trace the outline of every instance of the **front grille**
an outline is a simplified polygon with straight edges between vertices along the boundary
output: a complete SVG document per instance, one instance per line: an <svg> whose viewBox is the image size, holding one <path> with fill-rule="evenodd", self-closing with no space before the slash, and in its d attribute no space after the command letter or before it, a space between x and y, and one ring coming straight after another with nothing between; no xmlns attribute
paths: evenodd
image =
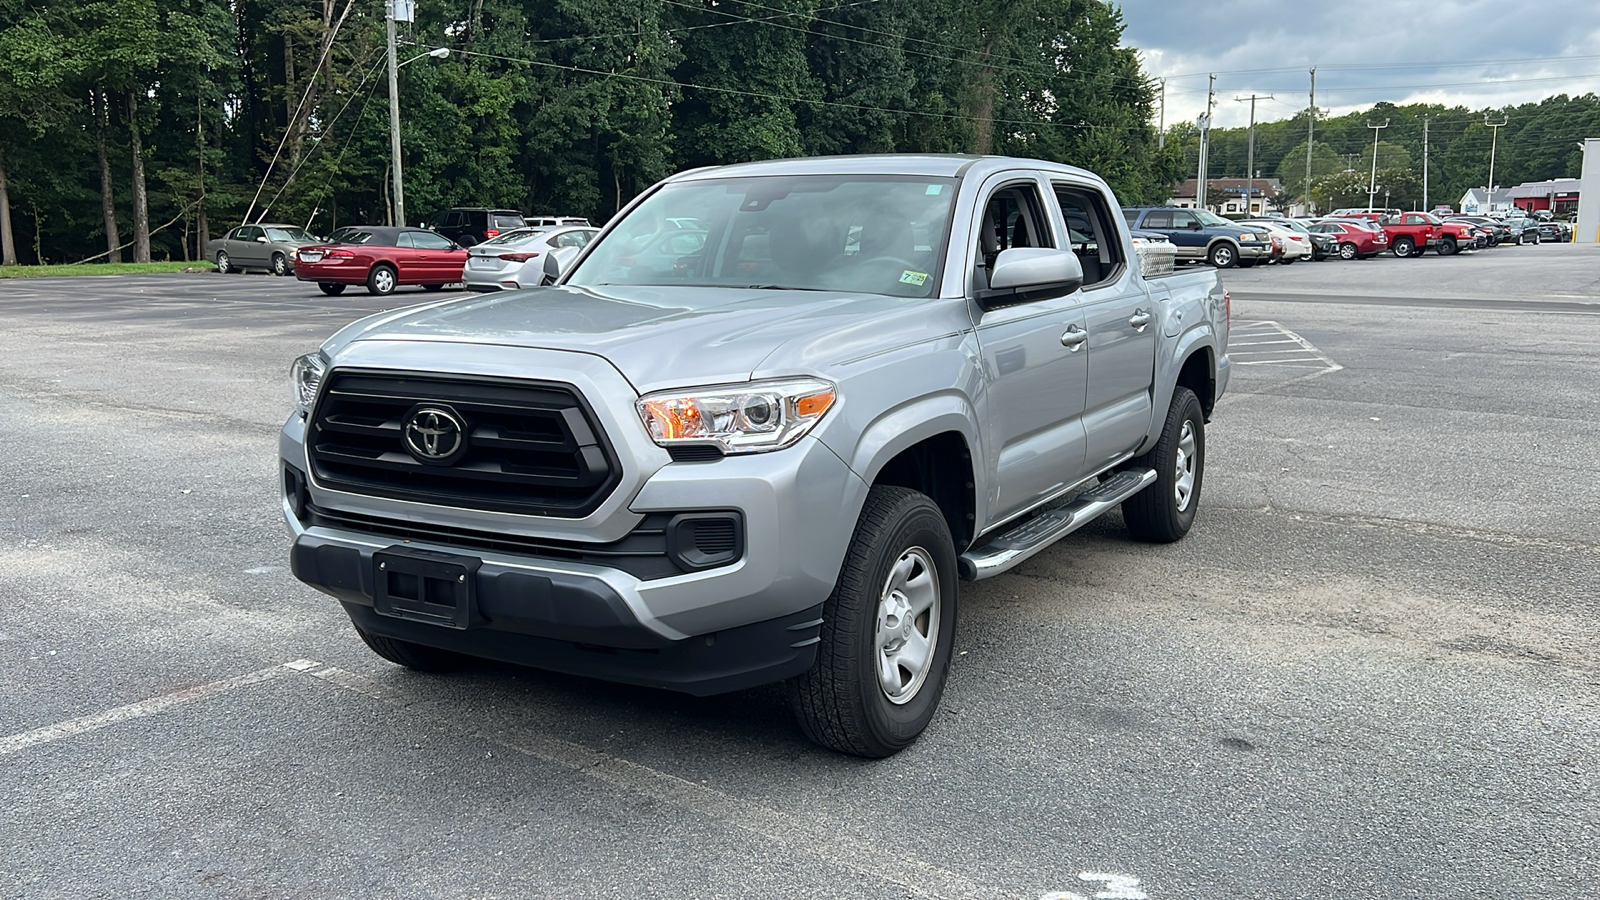
<svg viewBox="0 0 1600 900"><path fill-rule="evenodd" d="M436 524L411 522L307 505L304 524L354 532L402 541L416 541L478 552L495 551L544 559L573 561L618 569L644 581L684 574L688 569L680 565L668 551L667 531L674 513L649 513L624 539L604 544L496 533Z"/></svg>
<svg viewBox="0 0 1600 900"><path fill-rule="evenodd" d="M572 388L559 384L495 379L343 370L332 373L320 399L308 435L309 459L317 482L333 490L481 510L563 517L583 517L603 503L620 479L620 466L583 401ZM443 459L426 463L407 449L406 424L415 409L440 408L454 413L461 423L465 446Z"/></svg>

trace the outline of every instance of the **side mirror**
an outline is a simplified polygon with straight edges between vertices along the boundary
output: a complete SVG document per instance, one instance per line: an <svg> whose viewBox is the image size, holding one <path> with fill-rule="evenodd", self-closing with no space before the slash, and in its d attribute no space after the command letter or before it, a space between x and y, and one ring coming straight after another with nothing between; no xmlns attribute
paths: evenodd
<svg viewBox="0 0 1600 900"><path fill-rule="evenodd" d="M552 250L546 254L543 266L544 272L543 284L554 284L570 268L571 264L580 251L578 247L560 247Z"/></svg>
<svg viewBox="0 0 1600 900"><path fill-rule="evenodd" d="M1191 221L1189 225L1187 226L1189 230L1197 231L1201 230L1203 226L1200 222L1196 221Z"/></svg>
<svg viewBox="0 0 1600 900"><path fill-rule="evenodd" d="M1000 252L990 272L989 290L980 294L980 303L986 308L1029 299L1027 295L1034 292L1049 291L1056 295L1066 295L1082 287L1084 276L1081 263L1072 251L1044 248L1013 248Z"/></svg>
<svg viewBox="0 0 1600 900"><path fill-rule="evenodd" d="M256 237L256 242L263 244L269 243L268 238L264 236Z"/></svg>

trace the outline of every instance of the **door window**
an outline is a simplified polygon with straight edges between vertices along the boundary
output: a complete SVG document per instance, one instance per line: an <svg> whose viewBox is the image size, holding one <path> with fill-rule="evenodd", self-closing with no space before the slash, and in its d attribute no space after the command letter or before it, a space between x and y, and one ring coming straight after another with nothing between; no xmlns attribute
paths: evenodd
<svg viewBox="0 0 1600 900"><path fill-rule="evenodd" d="M1084 272L1083 288L1088 288L1113 279L1124 262L1119 232L1114 228L1110 205L1098 191L1060 184L1054 186L1054 195L1059 205L1067 230L1067 239L1070 247L1079 260Z"/></svg>
<svg viewBox="0 0 1600 900"><path fill-rule="evenodd" d="M410 237L410 246L416 249L429 250L448 250L453 248L453 242L441 235L422 232L412 232L401 236L403 238Z"/></svg>
<svg viewBox="0 0 1600 900"><path fill-rule="evenodd" d="M977 269L975 283L978 289L987 290L988 274L1000 253L1007 249L1035 247L1053 248L1054 241L1043 214L1043 206L1037 187L1032 184L1015 184L998 189L986 203L978 227Z"/></svg>
<svg viewBox="0 0 1600 900"><path fill-rule="evenodd" d="M1172 213L1172 221L1170 227L1176 229L1189 229L1200 223L1194 213L1183 210L1177 210Z"/></svg>
<svg viewBox="0 0 1600 900"><path fill-rule="evenodd" d="M459 227L462 223L463 215L458 211L451 211L446 214L444 221L444 227Z"/></svg>
<svg viewBox="0 0 1600 900"><path fill-rule="evenodd" d="M262 234L261 229L255 226L242 226L238 231L236 239L242 241L253 241Z"/></svg>

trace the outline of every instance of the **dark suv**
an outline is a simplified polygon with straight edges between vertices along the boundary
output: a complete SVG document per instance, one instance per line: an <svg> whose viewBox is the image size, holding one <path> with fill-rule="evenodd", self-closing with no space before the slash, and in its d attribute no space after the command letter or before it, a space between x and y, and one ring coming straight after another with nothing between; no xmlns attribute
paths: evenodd
<svg viewBox="0 0 1600 900"><path fill-rule="evenodd" d="M481 208L453 208L431 216L425 226L464 246L472 246L495 237L505 231L525 226L522 213L516 210Z"/></svg>
<svg viewBox="0 0 1600 900"><path fill-rule="evenodd" d="M1260 226L1236 224L1207 210L1172 207L1140 208L1124 207L1123 212L1130 229L1161 233L1177 246L1177 260L1205 261L1217 268L1248 267L1258 262L1265 264L1272 257L1272 235Z"/></svg>

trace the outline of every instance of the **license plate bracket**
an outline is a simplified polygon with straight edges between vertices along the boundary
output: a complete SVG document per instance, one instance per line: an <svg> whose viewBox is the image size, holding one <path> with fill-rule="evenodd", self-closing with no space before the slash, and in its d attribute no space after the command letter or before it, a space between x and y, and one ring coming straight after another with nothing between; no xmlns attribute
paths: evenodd
<svg viewBox="0 0 1600 900"><path fill-rule="evenodd" d="M374 598L375 611L382 615L461 630L483 624L477 607L476 574L482 563L478 558L396 545L373 554Z"/></svg>

